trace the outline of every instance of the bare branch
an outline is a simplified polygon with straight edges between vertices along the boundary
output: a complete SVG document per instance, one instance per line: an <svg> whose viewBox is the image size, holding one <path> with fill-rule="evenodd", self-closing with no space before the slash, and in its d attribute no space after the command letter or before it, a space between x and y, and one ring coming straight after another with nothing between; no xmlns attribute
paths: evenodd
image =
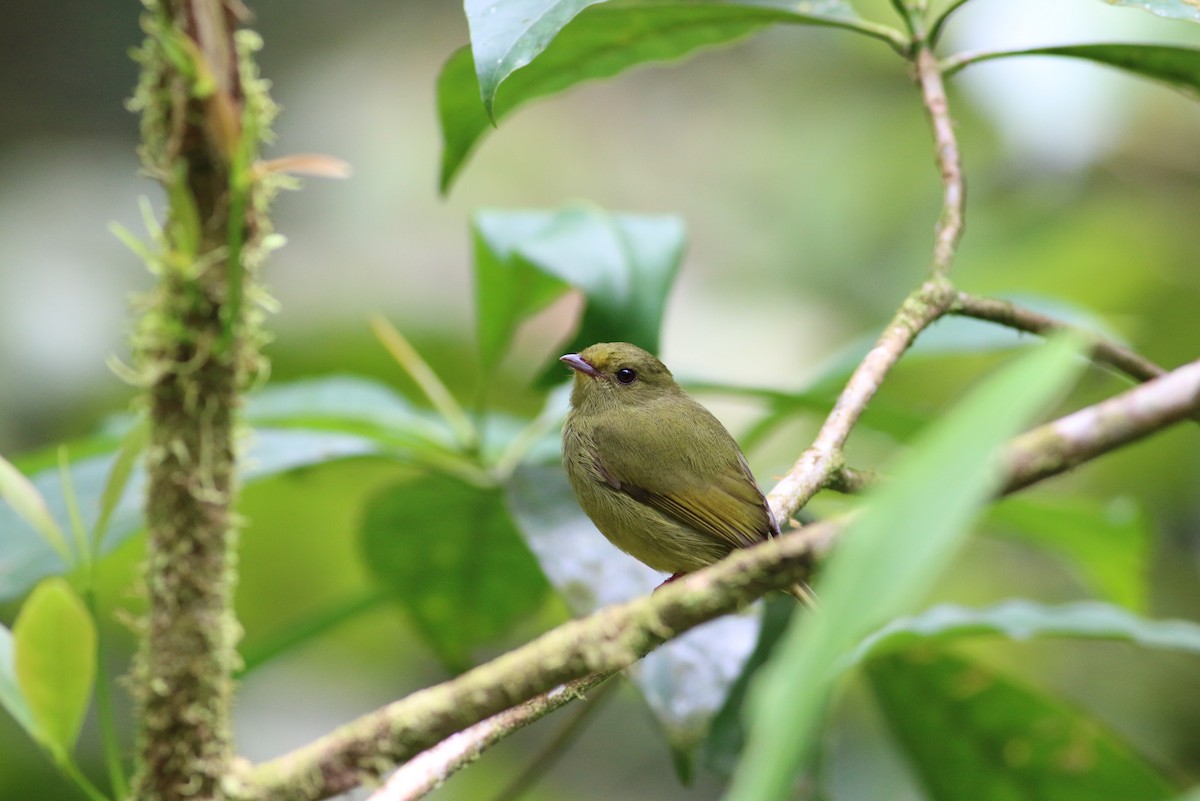
<svg viewBox="0 0 1200 801"><path fill-rule="evenodd" d="M914 64L917 80L934 135L935 155L943 187L943 208L936 227L932 261L933 275L948 275L965 225L966 188L961 159L950 113L941 71L937 59L927 46L923 45L916 50Z"/></svg>
<svg viewBox="0 0 1200 801"><path fill-rule="evenodd" d="M803 452L791 469L767 496L776 519L786 521L801 508L842 469L842 450L851 431L869 402L900 358L921 332L946 312L954 298L954 290L946 279L935 276L916 289L904 302L875 345L855 370L810 447Z"/></svg>
<svg viewBox="0 0 1200 801"><path fill-rule="evenodd" d="M1030 431L1016 439L1005 452L1007 479L1004 492L1009 493L1051 476L1062 473L1099 455L1152 434L1200 411L1200 361L1195 361L1111 398Z"/></svg>
<svg viewBox="0 0 1200 801"><path fill-rule="evenodd" d="M1016 305L1008 301L978 297L964 292L958 292L948 313L997 323L1014 329L1043 336L1061 330L1072 330L1085 334L1091 341L1091 353L1094 360L1124 373L1135 380L1144 382L1164 374L1166 370L1129 349L1098 336L1094 333Z"/></svg>

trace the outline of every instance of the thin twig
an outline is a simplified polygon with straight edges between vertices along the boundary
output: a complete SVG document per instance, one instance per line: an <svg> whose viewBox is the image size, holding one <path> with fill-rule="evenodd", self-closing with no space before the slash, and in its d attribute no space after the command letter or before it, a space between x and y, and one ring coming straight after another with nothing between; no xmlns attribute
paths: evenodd
<svg viewBox="0 0 1200 801"><path fill-rule="evenodd" d="M415 801L437 788L449 777L472 762L491 746L507 736L554 711L596 687L612 676L612 672L597 674L574 680L533 698L517 706L486 719L447 738L433 747L417 755L392 774L382 787L368 797L367 801Z"/></svg>
<svg viewBox="0 0 1200 801"><path fill-rule="evenodd" d="M932 51L926 46L920 46L916 52L914 62L916 77L934 137L935 156L943 188L943 208L936 227L932 261L932 272L936 275L948 275L965 225L966 189L960 154L950 113L940 66Z"/></svg>
<svg viewBox="0 0 1200 801"><path fill-rule="evenodd" d="M1043 336L1061 330L1082 331L1091 341L1091 356L1097 362L1111 367L1140 382L1147 381L1165 374L1166 370L1129 349L1085 330L1003 300L979 297L959 291L948 313L997 323L1014 329Z"/></svg>
<svg viewBox="0 0 1200 801"><path fill-rule="evenodd" d="M614 681L600 685L592 696L586 699L580 709L554 736L548 746L535 756L526 766L492 801L515 801L527 791L555 765L583 730L585 725L601 707L601 702L610 697L613 689L618 686L618 682Z"/></svg>
<svg viewBox="0 0 1200 801"><path fill-rule="evenodd" d="M830 478L842 468L842 451L850 432L892 368L920 333L945 313L954 298L954 291L948 280L936 275L919 287L906 299L875 345L854 371L810 447L803 452L791 469L767 496L776 520L788 520L829 482Z"/></svg>

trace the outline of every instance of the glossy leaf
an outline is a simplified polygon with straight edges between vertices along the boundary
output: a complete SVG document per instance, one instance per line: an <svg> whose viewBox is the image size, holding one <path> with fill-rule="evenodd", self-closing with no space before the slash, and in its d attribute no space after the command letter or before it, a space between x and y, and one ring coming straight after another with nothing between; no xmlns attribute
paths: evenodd
<svg viewBox="0 0 1200 801"><path fill-rule="evenodd" d="M507 488L507 497L513 516L548 578L574 615L583 616L601 607L649 593L666 578L615 548L600 534L578 506L562 468L557 466L524 466L516 470ZM691 755L708 730L713 717L721 708L755 648L761 626L757 605L747 613L719 618L661 646L627 671L662 727L676 754L677 766L685 773L690 765ZM783 599L793 607L795 601Z"/></svg>
<svg viewBox="0 0 1200 801"><path fill-rule="evenodd" d="M913 616L896 619L862 640L843 663L843 667L919 646L982 636L998 636L1020 641L1043 637L1051 637L1122 641L1148 648L1178 650L1200 655L1200 624L1184 620L1151 620L1109 604L1085 602L1051 606L1023 600L1012 600L981 609L950 605L938 605Z"/></svg>
<svg viewBox="0 0 1200 801"><path fill-rule="evenodd" d="M1078 45L1034 48L973 54L949 65L948 73L955 72L968 64L1015 56L1043 55L1079 58L1113 67L1169 85L1194 97L1200 97L1200 49L1176 46L1143 44L1088 44Z"/></svg>
<svg viewBox="0 0 1200 801"><path fill-rule="evenodd" d="M598 341L627 340L655 352L666 298L681 260L685 236L682 223L675 217L611 214L594 208L576 207L558 211L483 211L474 216L473 229L476 253L477 315L482 363L491 367L501 358L520 322L572 287L582 291L586 303L578 333L569 347L574 351ZM554 374L564 374L555 363Z"/></svg>
<svg viewBox="0 0 1200 801"><path fill-rule="evenodd" d="M488 115L492 117L495 94L499 84L515 71L527 65L541 53L567 23L585 8L605 0L465 0L464 7L469 29L481 100Z"/></svg>
<svg viewBox="0 0 1200 801"><path fill-rule="evenodd" d="M544 575L511 520L500 490L475 487L450 477L427 475L383 490L367 501L359 533L365 562L376 579L407 612L414 625L442 661L452 670L463 670L473 665L472 651L494 641L538 609L548 589Z"/></svg>
<svg viewBox="0 0 1200 801"><path fill-rule="evenodd" d="M1037 798L1041 801L1114 801L1171 799L1177 790L1148 762L1094 718L1058 700L999 675L987 667L961 657L925 649L874 659L867 666L868 680L889 727L933 801L1002 801Z"/></svg>
<svg viewBox="0 0 1200 801"><path fill-rule="evenodd" d="M14 637L7 627L0 625L0 704L31 737L37 737L37 724L27 701L21 689L17 676L14 655Z"/></svg>
<svg viewBox="0 0 1200 801"><path fill-rule="evenodd" d="M1102 0L1109 5L1122 6L1141 9L1161 17L1191 21L1200 23L1200 7L1192 0Z"/></svg>
<svg viewBox="0 0 1200 801"><path fill-rule="evenodd" d="M677 60L704 47L729 43L775 23L833 25L857 30L893 42L899 37L890 30L860 20L845 0L813 0L798 3L787 0L667 0L651 3L580 0L522 0L518 3L473 0L467 4L473 51L464 47L449 58L437 82L438 111L443 137L441 190L446 191L472 149L495 122L528 101L560 92L584 81L610 77L637 65ZM509 4L518 10L515 14L503 13Z"/></svg>
<svg viewBox="0 0 1200 801"><path fill-rule="evenodd" d="M966 536L977 509L994 493L999 477L995 456L1004 443L1068 387L1081 368L1078 341L1061 337L1027 354L986 380L923 435L893 471L893 479L881 487L845 532L815 587L822 604L798 618L786 633L775 656L755 680L750 701L750 740L735 775L729 797L735 801L760 801L785 798L793 776L810 749L838 664L863 636L912 604L932 583Z"/></svg>
<svg viewBox="0 0 1200 801"><path fill-rule="evenodd" d="M86 608L63 578L51 578L38 585L23 605L13 627L16 674L20 688L35 722L39 740L61 761L73 750L91 696L96 670L96 635L94 623Z"/></svg>
<svg viewBox="0 0 1200 801"><path fill-rule="evenodd" d="M1117 497L1106 502L1067 499L1043 495L1024 495L1006 499L991 509L988 516L990 533L1032 545L1057 555L1077 571L1088 585L1105 598L1135 610L1144 609L1147 601L1147 582L1152 535L1149 522L1137 503L1128 497Z"/></svg>

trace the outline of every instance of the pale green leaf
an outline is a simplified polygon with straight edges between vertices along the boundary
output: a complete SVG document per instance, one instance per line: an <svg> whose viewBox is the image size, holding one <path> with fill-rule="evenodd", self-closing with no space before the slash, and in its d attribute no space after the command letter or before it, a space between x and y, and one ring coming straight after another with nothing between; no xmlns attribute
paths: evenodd
<svg viewBox="0 0 1200 801"><path fill-rule="evenodd" d="M65 580L55 577L41 582L24 602L13 627L16 676L37 727L38 739L61 761L72 752L90 700L96 671L96 633L94 623L87 609Z"/></svg>
<svg viewBox="0 0 1200 801"><path fill-rule="evenodd" d="M763 801L786 798L793 776L809 751L840 660L868 633L908 607L925 593L964 539L979 507L994 493L1000 479L996 456L1003 444L1068 387L1084 365L1078 357L1081 343L1073 338L1058 338L1027 354L989 378L921 436L894 471L894 478L869 499L862 514L850 524L814 588L822 603L790 626L774 657L755 680L750 701L750 736L744 757L735 774L729 798L735 801Z"/></svg>

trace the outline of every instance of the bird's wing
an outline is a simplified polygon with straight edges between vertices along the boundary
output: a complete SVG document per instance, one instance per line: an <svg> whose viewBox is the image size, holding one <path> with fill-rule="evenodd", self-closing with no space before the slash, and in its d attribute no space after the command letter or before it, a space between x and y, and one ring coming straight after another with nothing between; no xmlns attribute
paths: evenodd
<svg viewBox="0 0 1200 801"><path fill-rule="evenodd" d="M625 435L626 426L612 426L596 431L594 458L597 469L609 486L699 532L727 542L734 547L751 546L779 533L779 529L749 468L732 439L730 453L737 456L716 470L716 477L703 480L687 477L688 471L677 467L664 471L647 470L649 456ZM678 443L700 442L686 432L676 432ZM723 437L730 437L716 420L711 418ZM683 462L690 461L686 444L682 449Z"/></svg>

